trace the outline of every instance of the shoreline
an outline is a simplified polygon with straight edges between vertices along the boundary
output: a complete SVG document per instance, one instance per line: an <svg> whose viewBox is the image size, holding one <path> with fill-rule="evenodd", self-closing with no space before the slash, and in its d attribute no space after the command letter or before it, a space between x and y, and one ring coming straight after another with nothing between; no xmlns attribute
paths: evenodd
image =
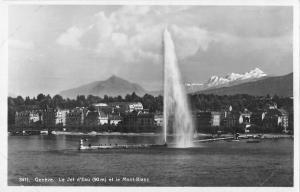
<svg viewBox="0 0 300 192"><path fill-rule="evenodd" d="M87 133L79 132L75 132L57 131L52 131L52 134L55 135L75 135L92 136L159 136L162 134L158 133L130 133L112 132L91 132Z"/></svg>
<svg viewBox="0 0 300 192"><path fill-rule="evenodd" d="M87 133L79 132L75 132L57 131L53 131L52 134L55 135L72 135L77 136L75 135L92 136L162 136L162 134L160 133L152 133L154 132L146 133L131 133L111 132L91 132ZM293 138L294 136L281 133L263 133L265 134L259 133L247 133L243 133L238 136L241 138L252 137L256 137L261 136L261 138L265 139L284 138ZM208 137L217 138L232 137L232 134L224 134L219 137L215 136L213 136L210 134L202 133L198 133L196 137ZM167 135L170 136L175 136L173 135Z"/></svg>

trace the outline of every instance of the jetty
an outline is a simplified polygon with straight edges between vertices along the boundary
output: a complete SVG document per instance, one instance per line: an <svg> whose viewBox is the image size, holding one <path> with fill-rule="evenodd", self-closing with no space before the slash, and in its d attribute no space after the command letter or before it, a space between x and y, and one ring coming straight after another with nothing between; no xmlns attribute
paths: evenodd
<svg viewBox="0 0 300 192"><path fill-rule="evenodd" d="M150 148L163 148L167 147L167 146L166 142L165 144L123 144L121 145L117 144L113 145L111 144L105 145L107 144L91 145L92 144L85 145L84 142L86 140L82 139L81 138L80 143L78 149L79 150L94 150L117 149L133 149Z"/></svg>

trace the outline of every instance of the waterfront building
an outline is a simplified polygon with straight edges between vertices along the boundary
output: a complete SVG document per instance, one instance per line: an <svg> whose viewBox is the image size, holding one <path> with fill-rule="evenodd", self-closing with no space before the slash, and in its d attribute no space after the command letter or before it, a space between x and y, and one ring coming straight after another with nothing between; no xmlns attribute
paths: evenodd
<svg viewBox="0 0 300 192"><path fill-rule="evenodd" d="M56 112L56 118L55 122L56 120L55 124L58 126L66 127L64 126L66 126L66 119L67 113L70 111L66 109L58 109Z"/></svg>
<svg viewBox="0 0 300 192"><path fill-rule="evenodd" d="M53 129L55 126L56 120L56 116L57 110L52 108L47 108L42 111L42 119L43 127L49 129Z"/></svg>
<svg viewBox="0 0 300 192"><path fill-rule="evenodd" d="M98 126L100 124L99 119L99 112L97 111L88 111L86 114L86 115L85 119L84 124L88 126Z"/></svg>
<svg viewBox="0 0 300 192"><path fill-rule="evenodd" d="M40 110L27 110L29 111L24 111L16 112L15 117L15 125L18 127L26 127L33 126L37 124L41 123L42 119L42 114Z"/></svg>
<svg viewBox="0 0 300 192"><path fill-rule="evenodd" d="M250 130L249 130L251 126L251 116L252 112L251 112L247 109L245 108L241 113L240 111L239 122L239 123L244 130L246 132L250 132Z"/></svg>
<svg viewBox="0 0 300 192"><path fill-rule="evenodd" d="M163 116L162 114L156 114L155 116L154 114L154 119L156 126L158 126L162 127L163 125L163 119L164 121Z"/></svg>
<svg viewBox="0 0 300 192"><path fill-rule="evenodd" d="M229 132L236 130L239 126L240 113L238 111L234 111L232 107L233 106L229 106L228 110L226 110L222 111L221 118L221 126L223 126L224 127L226 131L231 131Z"/></svg>
<svg viewBox="0 0 300 192"><path fill-rule="evenodd" d="M257 110L252 112L250 117L250 121L252 125L261 126L262 126L262 123L265 115L265 111L263 110Z"/></svg>
<svg viewBox="0 0 300 192"><path fill-rule="evenodd" d="M244 111L241 112L240 115L239 123L242 124L250 124L251 122L251 116L252 112L251 112L247 109L245 107Z"/></svg>
<svg viewBox="0 0 300 192"><path fill-rule="evenodd" d="M98 115L98 120L100 125L109 124L108 119L108 114L102 111L98 111L99 117Z"/></svg>
<svg viewBox="0 0 300 192"><path fill-rule="evenodd" d="M155 132L156 130L156 128L154 120L154 114L150 113L146 114L141 112L133 111L133 112L125 114L123 118L122 125L124 133L125 132Z"/></svg>
<svg viewBox="0 0 300 192"><path fill-rule="evenodd" d="M66 115L66 126L71 127L77 127L84 124L85 117L86 115L87 109L83 108L78 108L77 106L77 108L70 110Z"/></svg>
<svg viewBox="0 0 300 192"><path fill-rule="evenodd" d="M279 113L280 111L280 116L278 117L280 117L278 121L280 127L281 126L285 129L282 131L287 132L289 124L289 115L287 111L283 109L278 109Z"/></svg>
<svg viewBox="0 0 300 192"><path fill-rule="evenodd" d="M85 118L84 123L86 127L96 127L100 128L101 125L108 125L109 123L109 115L105 113L102 111L87 111L85 115ZM114 123L116 123L117 125L117 120L115 119Z"/></svg>
<svg viewBox="0 0 300 192"><path fill-rule="evenodd" d="M221 122L221 113L219 112L211 112L211 126L219 127Z"/></svg>
<svg viewBox="0 0 300 192"><path fill-rule="evenodd" d="M287 132L288 124L288 113L284 110L282 109L272 108L263 113L265 114L263 117L263 127L265 131L272 132L283 132L281 131Z"/></svg>
<svg viewBox="0 0 300 192"><path fill-rule="evenodd" d="M205 111L194 111L193 114L192 114L195 125L195 128L197 132L210 132L211 130L212 115L211 112Z"/></svg>

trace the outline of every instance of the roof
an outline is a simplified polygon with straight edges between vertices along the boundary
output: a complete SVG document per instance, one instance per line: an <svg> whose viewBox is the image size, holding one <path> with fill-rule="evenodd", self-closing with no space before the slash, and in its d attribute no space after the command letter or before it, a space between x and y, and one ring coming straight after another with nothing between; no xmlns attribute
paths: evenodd
<svg viewBox="0 0 300 192"><path fill-rule="evenodd" d="M105 107L109 105L106 103L95 103L97 104L93 104L93 106L98 107Z"/></svg>

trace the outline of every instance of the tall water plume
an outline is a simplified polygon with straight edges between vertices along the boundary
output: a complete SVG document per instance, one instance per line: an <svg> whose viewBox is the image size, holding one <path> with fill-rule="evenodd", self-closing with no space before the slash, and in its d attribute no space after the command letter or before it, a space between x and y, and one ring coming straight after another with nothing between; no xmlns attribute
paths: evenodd
<svg viewBox="0 0 300 192"><path fill-rule="evenodd" d="M189 106L185 89L182 83L181 76L178 66L174 43L172 39L171 35L167 29L164 32L164 129L165 141L167 144L167 134L169 129L173 129L171 131L175 136L175 146L181 148L188 147L192 147L192 140L194 132L194 127L190 109Z"/></svg>

